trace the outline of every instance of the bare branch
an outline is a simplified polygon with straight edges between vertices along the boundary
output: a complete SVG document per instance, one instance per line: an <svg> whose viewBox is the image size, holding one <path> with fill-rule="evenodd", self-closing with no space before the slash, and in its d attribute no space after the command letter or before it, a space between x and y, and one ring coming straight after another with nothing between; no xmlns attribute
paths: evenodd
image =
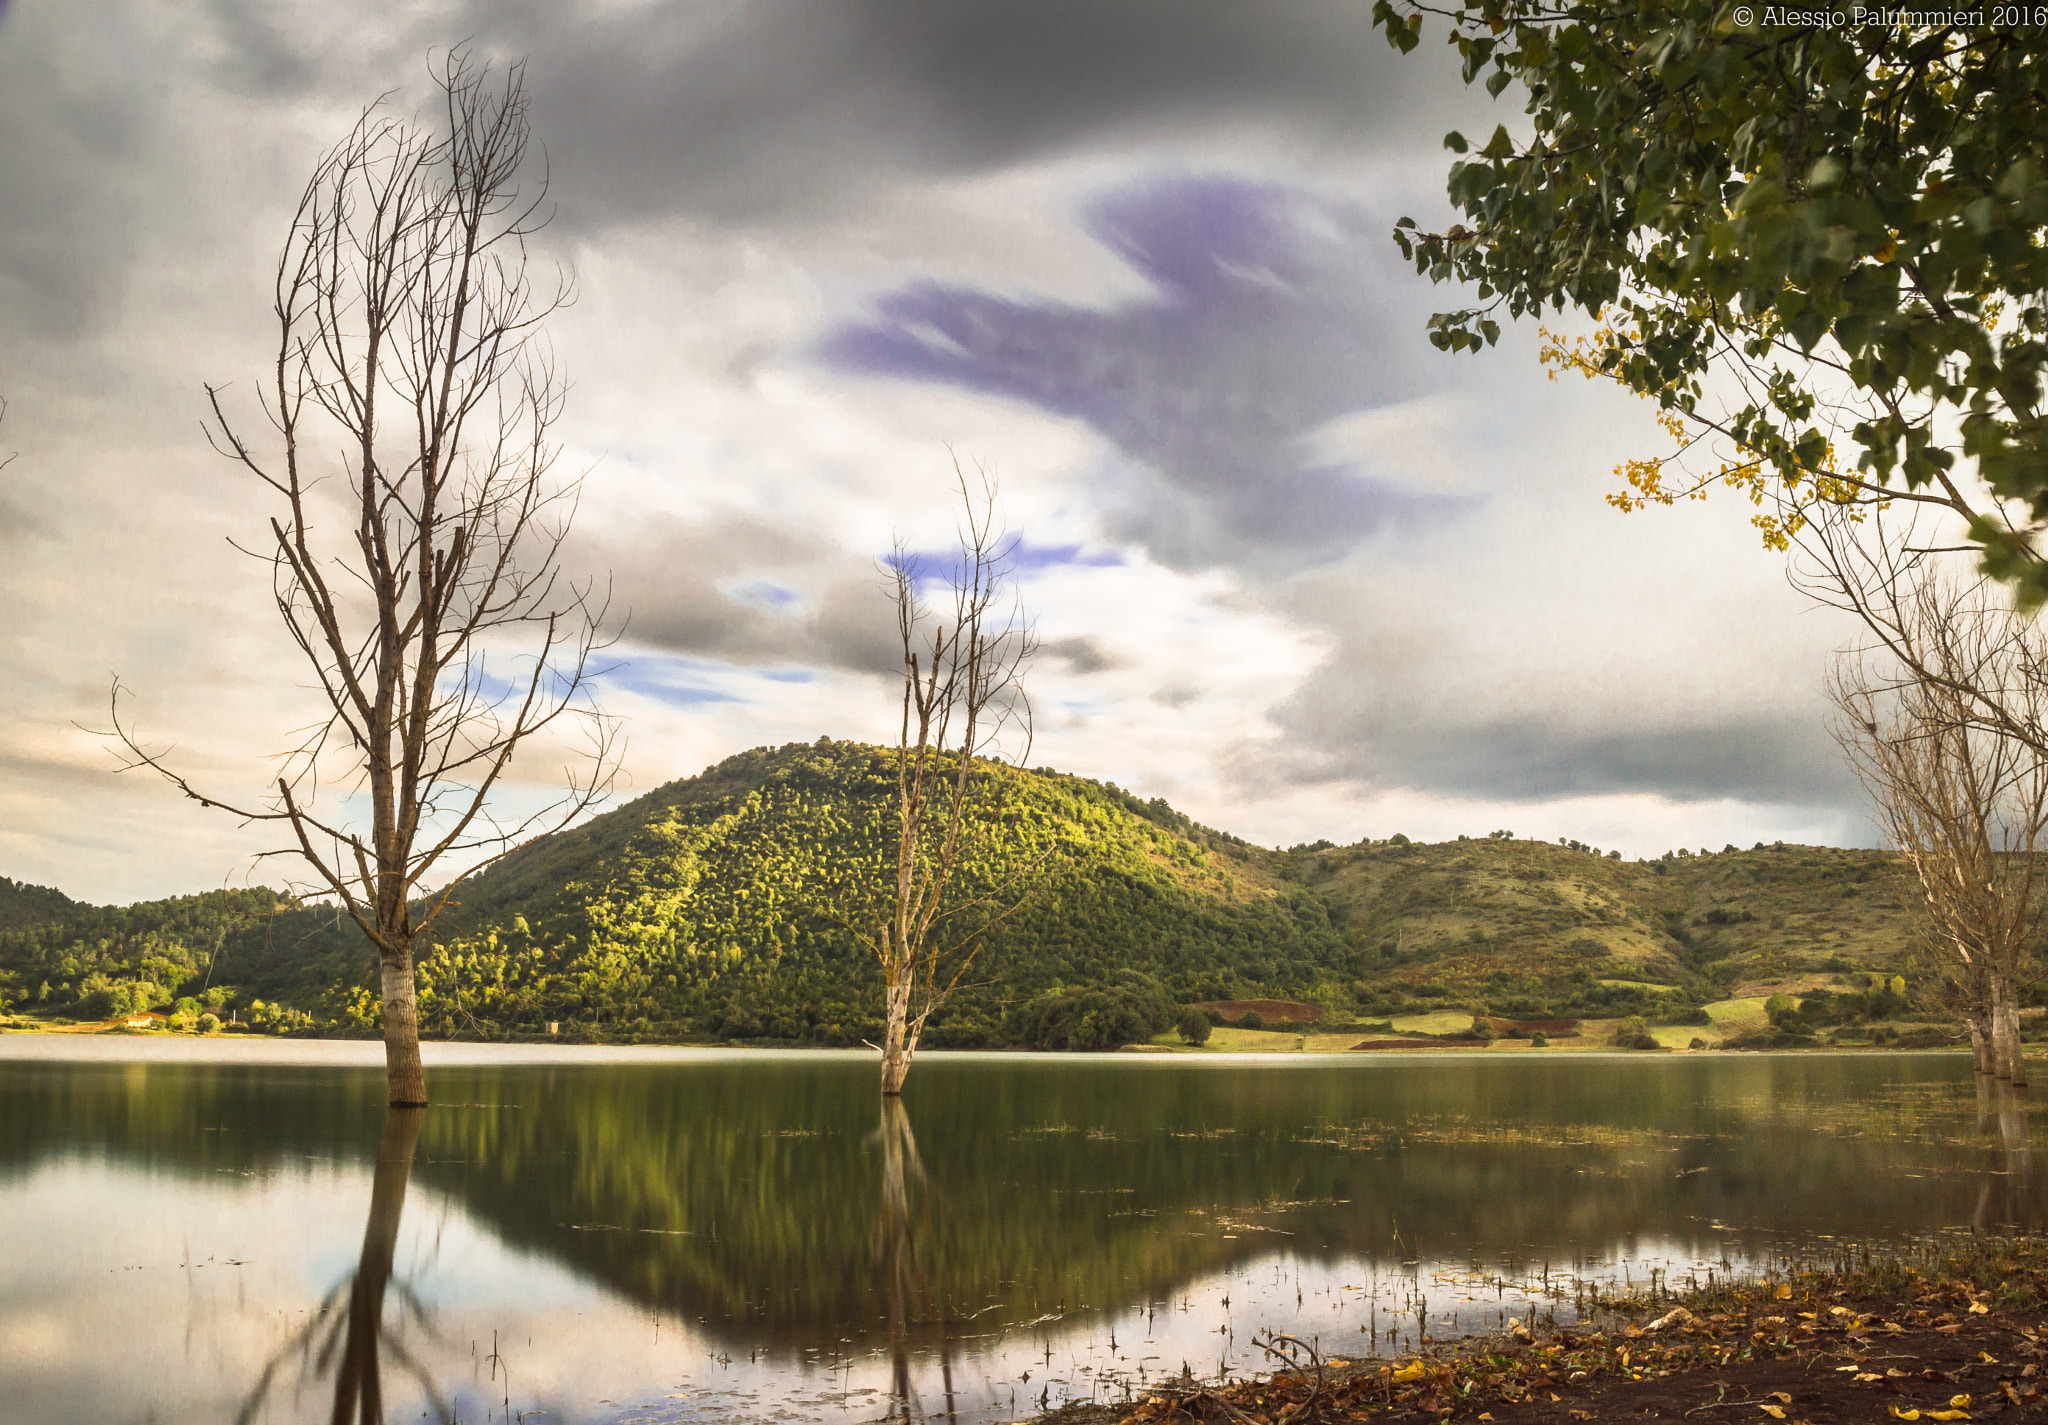
<svg viewBox="0 0 2048 1425"><path fill-rule="evenodd" d="M1016 546L1001 522L998 485L992 467L978 463L970 471L954 458L955 490L960 506L956 563L944 573L949 596L941 613L922 593L927 572L900 540L882 570L894 605L904 672L897 754L893 878L881 932L861 939L878 953L885 993L884 1094L899 1093L924 1025L958 988L986 931L1016 912L1042 877L1051 853L1027 858L981 887L960 882L962 866L978 848L994 849L1008 777L1030 755L1031 711L1022 680L1038 639L1011 585L1010 562Z"/></svg>
<svg viewBox="0 0 2048 1425"><path fill-rule="evenodd" d="M545 341L544 320L573 295L565 276L539 291L526 274L527 241L545 223L546 185L525 180L530 134L523 64L497 70L468 49L453 50L434 72L442 103L437 127L390 117L376 102L320 163L302 193L274 277L278 340L261 402L268 437L245 439L220 386L207 386L208 439L278 502L268 522L274 603L291 642L311 667L324 712L280 758L269 805L235 810L248 821L284 821L315 888L357 921L379 956L393 1102L422 1102L411 947L446 908L455 884L529 835L568 824L607 796L619 766L620 734L591 698L605 648L608 601L561 578L558 559L577 505L578 483L553 477L567 384ZM541 811L502 825L489 811L524 744L569 722L582 722L590 742L586 769ZM149 767L201 804L216 805L122 726L116 688L115 731L130 767ZM344 799L321 812L324 789Z"/></svg>
<svg viewBox="0 0 2048 1425"><path fill-rule="evenodd" d="M1872 636L1865 645L1838 654L1828 680L1836 740L1878 807L1881 824L1915 876L1931 937L1945 948L1961 985L1981 1070L2026 1083L2018 1042L2018 986L2035 930L2037 857L2048 834L2048 640L2032 619L2015 612L2007 590L1943 568L1900 532L1823 520L1807 543L1824 575L1809 582L1860 617Z"/></svg>

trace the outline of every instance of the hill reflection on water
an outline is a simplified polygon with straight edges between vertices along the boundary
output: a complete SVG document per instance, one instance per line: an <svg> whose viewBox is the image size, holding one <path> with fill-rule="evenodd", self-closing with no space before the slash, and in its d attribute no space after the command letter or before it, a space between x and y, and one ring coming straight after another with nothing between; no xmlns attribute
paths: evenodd
<svg viewBox="0 0 2048 1425"><path fill-rule="evenodd" d="M376 1072L302 1065L62 1062L0 1057L0 1210L23 1231L73 1192L148 1221L74 1245L78 1276L134 1271L127 1294L150 1291L135 1242L181 1243L186 1319L169 1305L159 1330L191 1342L201 1316L228 1419L479 1417L547 1407L556 1419L694 1419L783 1410L792 1418L876 1419L892 1399L979 1419L1178 1371L1255 1366L1260 1329L1302 1330L1345 1355L1490 1325L1527 1305L1511 1284L1586 1273L1701 1272L1814 1240L1901 1237L1943 1228L2035 1228L2042 1218L2023 1100L1981 1097L1963 1057L1847 1056L1260 1062L940 1056L921 1061L900 1110L878 1105L870 1059L849 1055L707 1055L669 1061L577 1063L572 1056L438 1069L426 1113L387 1120ZM64 1357L20 1324L97 1310L32 1252L1 1264L0 1377L63 1393ZM256 1202L279 1218L272 1277L234 1262L240 1307L191 1267Z"/></svg>

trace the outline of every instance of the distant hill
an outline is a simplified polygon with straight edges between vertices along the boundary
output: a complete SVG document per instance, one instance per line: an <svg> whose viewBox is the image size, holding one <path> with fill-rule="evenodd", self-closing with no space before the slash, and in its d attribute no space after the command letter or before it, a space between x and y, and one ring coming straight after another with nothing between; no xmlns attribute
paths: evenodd
<svg viewBox="0 0 2048 1425"><path fill-rule="evenodd" d="M1780 845L1630 863L1544 842L1488 838L1427 845L1385 845L1295 851L1281 861L1280 876L1317 894L1345 924L1363 927L1378 973L1358 997L1363 1011L1396 1013L1418 1001L1482 1002L1492 1014L1536 1014L1573 1006L1598 1009L1583 979L1668 985L1706 998L1741 986L1851 970L1903 971L1912 957L1916 924L1905 869L1894 852Z"/></svg>
<svg viewBox="0 0 2048 1425"><path fill-rule="evenodd" d="M296 907L278 892L260 888L216 891L116 907L84 905L59 896L64 906L51 918L0 928L0 1002L30 1011L96 1018L169 1001L170 997L217 987L222 1004L247 1008L257 1000L313 1005L333 996L339 986L368 980L370 961L358 931L326 911Z"/></svg>
<svg viewBox="0 0 2048 1425"><path fill-rule="evenodd" d="M0 877L0 931L57 921L82 909L80 905L57 890Z"/></svg>
<svg viewBox="0 0 2048 1425"><path fill-rule="evenodd" d="M1909 967L1915 923L1897 858L1885 852L1783 846L1623 863L1579 847L1499 837L1414 846L1401 839L1268 851L1105 784L1040 768L1013 779L996 841L965 873L989 883L1008 865L1043 863L1042 884L1020 912L988 931L968 984L930 1030L934 1045L996 1045L1054 1032L1105 1005L1281 1000L1313 1004L1329 1028L1442 1009L1515 1017L1663 1016L1771 984ZM552 1020L572 1039L748 1039L844 1045L876 1037L878 973L847 924L846 867L883 854L893 778L885 749L823 739L740 754L563 833L532 841L465 886L440 942L419 954L423 1021L433 1034L488 1038L539 1033ZM0 994L32 1012L82 1012L125 983L190 994L202 983L227 986L226 1004L282 1003L327 1028L368 1032L376 1021L369 956L355 930L330 912L293 908L270 890L221 892L125 907L92 907L0 882L0 908L30 904L42 920L0 922Z"/></svg>

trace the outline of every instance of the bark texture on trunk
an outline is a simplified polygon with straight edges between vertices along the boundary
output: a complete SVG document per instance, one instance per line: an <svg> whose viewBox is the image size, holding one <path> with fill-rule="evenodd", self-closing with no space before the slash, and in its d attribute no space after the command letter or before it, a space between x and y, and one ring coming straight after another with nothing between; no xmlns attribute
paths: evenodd
<svg viewBox="0 0 2048 1425"><path fill-rule="evenodd" d="M381 1342L384 1301L392 1273L395 1247L412 1164L425 1114L420 1107L393 1107L387 1111L359 1264L351 1287L344 1347L337 1372L332 1420L345 1425L353 1418L367 1424L385 1419L381 1391Z"/></svg>
<svg viewBox="0 0 2048 1425"><path fill-rule="evenodd" d="M408 948L402 955L384 958L381 963L381 986L383 1033L386 1055L389 1104L393 1107L424 1107L428 1101L420 1050L414 970Z"/></svg>
<svg viewBox="0 0 2048 1425"><path fill-rule="evenodd" d="M1993 978L1992 1029L1997 1076L2020 1089L2028 1085L2019 1033L2018 998L2012 975L2008 972L1999 972Z"/></svg>
<svg viewBox="0 0 2048 1425"><path fill-rule="evenodd" d="M886 987L886 1017L880 1092L886 1097L899 1097L916 1049L916 1034L909 1021L910 984L897 984Z"/></svg>
<svg viewBox="0 0 2048 1425"><path fill-rule="evenodd" d="M1974 1069L1980 1075L1995 1075L1997 1069L1991 977L1983 962L1973 962L1964 983L1965 994L1964 1006L1971 1037Z"/></svg>

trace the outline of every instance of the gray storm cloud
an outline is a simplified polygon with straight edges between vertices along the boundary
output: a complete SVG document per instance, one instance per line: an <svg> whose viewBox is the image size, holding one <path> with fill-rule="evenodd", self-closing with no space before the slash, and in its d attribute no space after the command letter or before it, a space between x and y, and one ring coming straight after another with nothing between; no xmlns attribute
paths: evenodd
<svg viewBox="0 0 2048 1425"><path fill-rule="evenodd" d="M1212 716L1229 678L1084 618L1087 584L1191 601L1156 617L1267 619L1328 650L1323 667L1246 695L1281 737L1259 752L1189 738L1187 786L1255 765L1238 787L1416 788L1505 801L1626 791L1831 807L1851 804L1808 693L1708 697L1727 671L1809 651L1768 628L1725 636L1703 596L1675 627L1584 633L1545 564L1580 506L1512 498L1586 456L1531 448L1566 418L1535 405L1507 352L1455 362L1426 346L1423 317L1457 299L1404 269L1385 239L1388 219L1441 201L1441 133L1493 111L1460 85L1446 55L1394 56L1354 0L1048 0L1030 5L959 0L759 0L731 5L459 0L369 8L248 0L83 0L0 11L0 395L12 402L0 446L22 456L0 479L0 785L13 875L163 892L218 875L242 850L231 827L179 820L80 741L116 668L142 686L159 727L213 767L239 773L303 675L280 645L260 575L222 541L261 528L262 511L199 437L203 381L229 381L237 401L264 369L271 260L312 161L378 93L406 113L427 96L430 52L467 38L496 59L525 57L559 217L538 241L600 283L645 284L600 331L588 305L562 314L562 349L603 355L571 369L575 453L594 462L575 550L579 570L610 573L650 690L691 683L693 660L751 674L696 682L721 694L816 670L816 716L830 715L833 678L887 670L897 655L872 556L847 530L888 530L889 478L854 467L901 453L875 432L911 405L945 411L915 428L935 445L991 409L1079 468L1005 470L1058 523L1019 574L1062 583L1076 615L1047 646L1047 670L1101 700L1100 719ZM1699 648L1699 668L1619 675L1580 698L1570 686L1593 638ZM1453 480L1451 438L1427 429L1398 450L1335 428L1398 419L1448 393L1471 398ZM1390 657L1372 631L1402 617L1404 591L1445 570L1437 621L1415 656ZM1020 233L1066 224L1097 268L1031 246L961 251L1005 226L1003 203L1033 204ZM1485 682L1484 629L1539 651L1470 698L1443 691ZM645 509L611 495L606 453L628 447ZM816 503L727 483L794 470ZM691 737L746 736L739 719ZM1094 300L1103 270L1130 278ZM803 441L777 419L813 421Z"/></svg>
<svg viewBox="0 0 2048 1425"><path fill-rule="evenodd" d="M971 0L758 0L737 6L548 4L533 0L474 0L406 11L348 31L349 64L334 61L332 25L308 21L309 7L214 0L204 11L218 82L249 93L346 97L364 70L414 78L422 51L468 35L492 53L532 56L534 89L560 179L564 222L572 226L682 213L741 223L844 215L900 184L994 170L1149 136L1248 123L1288 126L1327 140L1363 132L1442 132L1444 115L1463 101L1441 61L1401 62L1371 26L1369 7L1338 0L1270 0L1254 7L1220 0L1043 0L1027 5Z"/></svg>

